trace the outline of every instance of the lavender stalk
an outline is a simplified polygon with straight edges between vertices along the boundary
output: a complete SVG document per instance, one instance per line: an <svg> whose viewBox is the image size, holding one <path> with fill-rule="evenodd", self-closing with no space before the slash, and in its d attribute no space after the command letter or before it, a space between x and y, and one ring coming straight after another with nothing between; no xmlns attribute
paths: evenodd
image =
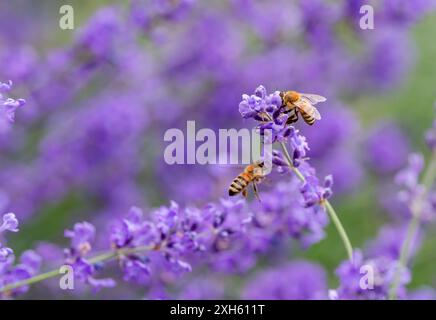
<svg viewBox="0 0 436 320"><path fill-rule="evenodd" d="M143 252L153 250L153 247L147 246L141 246L143 247L131 248L125 248L114 251L108 251L94 257L88 260L89 264L95 265L99 263L110 261L120 256ZM55 277L59 275L59 269L55 269L53 270L39 274L30 278L7 285L0 289L0 293L2 293L21 287L29 285L36 283Z"/></svg>
<svg viewBox="0 0 436 320"><path fill-rule="evenodd" d="M407 265L410 253L410 250L412 241L415 237L420 225L420 219L423 206L427 195L436 178L436 152L434 150L426 172L423 178L423 186L424 188L421 194L415 198L411 205L411 209L412 217L408 226L406 238L402 246L399 260L399 264L395 271L394 278L389 293L389 300L397 300L397 293L401 276L401 272Z"/></svg>
<svg viewBox="0 0 436 320"><path fill-rule="evenodd" d="M336 212L330 202L326 199L324 202L325 207L339 234L344 245L349 259L351 261L353 261L353 251L351 243L347 234ZM282 141L280 144L285 156L289 166L300 180L305 183L305 178L298 168L297 168L292 164L292 160L286 147Z"/></svg>
<svg viewBox="0 0 436 320"><path fill-rule="evenodd" d="M353 251L351 243L347 234L336 212L330 202L326 199L322 199L322 203L325 207L339 234L346 250L349 260L353 262ZM290 155L284 142L282 141L279 143L282 149L288 165L296 175L302 182L306 182L306 179L301 171L295 166L291 156ZM274 120L268 113L262 113L269 121L274 122L275 118ZM262 86L257 89L259 91L266 90ZM275 102L271 100L272 103L276 103ZM265 92L264 96L267 94ZM286 133L283 134L286 135Z"/></svg>

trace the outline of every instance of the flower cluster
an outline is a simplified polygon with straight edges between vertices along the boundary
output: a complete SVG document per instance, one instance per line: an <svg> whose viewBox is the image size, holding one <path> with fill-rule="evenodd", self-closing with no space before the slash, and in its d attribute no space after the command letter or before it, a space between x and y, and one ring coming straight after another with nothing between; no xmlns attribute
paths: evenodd
<svg viewBox="0 0 436 320"><path fill-rule="evenodd" d="M14 264L15 257L12 249L4 246L0 242L0 289L10 284L29 278L38 272L42 263L41 257L31 250L25 251L21 256L18 264ZM5 231L18 232L18 221L13 213L8 213L3 215L2 219L2 223L0 226L0 235ZM27 292L29 286L20 286L22 287L12 289L2 293L0 293L0 298L12 298Z"/></svg>
<svg viewBox="0 0 436 320"><path fill-rule="evenodd" d="M78 280L90 285L96 290L106 287L115 287L115 282L111 279L97 279L93 277L100 265L91 263L86 259L86 255L91 251L92 247L91 245L95 237L95 230L94 226L87 222L75 223L73 230L66 230L65 233L66 237L71 239L71 246L67 249L65 249L66 263L72 267L74 271L74 277Z"/></svg>
<svg viewBox="0 0 436 320"><path fill-rule="evenodd" d="M331 298L340 299L356 299L383 300L388 298L390 288L394 280L396 269L400 268L398 260L400 256L401 247L406 238L407 232L407 228L403 225L388 225L381 228L376 238L368 243L367 247L364 252L356 250L353 262L345 261L337 268L336 273L340 281L340 286L334 293ZM409 283L411 279L410 269L402 268L399 279L398 298L405 299L408 295L405 285ZM418 233L412 240L411 247L411 256L414 256L419 248L422 241L422 235Z"/></svg>
<svg viewBox="0 0 436 320"><path fill-rule="evenodd" d="M273 249L277 250L279 242L283 244L290 238L296 239L306 248L324 238L324 228L328 222L326 213L318 207L307 207L303 196L299 194L298 182L294 180L288 183L278 183L274 190L262 193L262 204L246 204L243 200L236 201L223 199L218 203L210 203L202 209L194 207L181 208L173 201L169 207L162 207L145 215L141 209L133 207L123 219L113 223L109 237L114 256L118 259L125 281L152 286L163 285L155 280L163 277L158 274L166 273L176 277L192 271L193 267L205 264L214 269L224 272L244 272L254 267L258 258ZM90 223L77 223L72 231L67 230L65 235L73 240L71 246L67 251L67 263L78 269L78 279L93 286L102 286L108 284L107 279L101 284L93 278L97 270L85 258L91 249L91 243L95 235L95 229Z"/></svg>
<svg viewBox="0 0 436 320"><path fill-rule="evenodd" d="M340 287L335 291L330 291L330 298L334 299L369 300L382 300L387 299L390 287L394 279L395 271L398 266L398 262L381 257L372 258L364 258L363 254L359 251L355 251L353 262L346 261L341 264L336 271L336 273L340 281ZM405 269L402 273L401 286L399 289L399 297L405 298L405 290L404 285L410 281L410 274ZM364 278L367 274L367 279Z"/></svg>
<svg viewBox="0 0 436 320"><path fill-rule="evenodd" d="M308 152L310 148L305 136L293 126L285 124L288 117L281 108L282 100L278 91L272 94L268 94L266 88L260 84L253 95L244 94L239 105L239 110L243 118L253 118L261 123L257 126L263 136L267 128L271 133L272 139L271 143L277 142L281 142L290 147L292 158L292 163L287 163L282 154L276 150L273 151L273 163L277 165L279 172L284 172L289 171L289 167L292 166L299 169L304 178L304 182L300 190L304 198L307 207L313 206L321 203L332 195L332 191L333 179L331 175L326 177L323 186L318 180L315 169L308 163Z"/></svg>

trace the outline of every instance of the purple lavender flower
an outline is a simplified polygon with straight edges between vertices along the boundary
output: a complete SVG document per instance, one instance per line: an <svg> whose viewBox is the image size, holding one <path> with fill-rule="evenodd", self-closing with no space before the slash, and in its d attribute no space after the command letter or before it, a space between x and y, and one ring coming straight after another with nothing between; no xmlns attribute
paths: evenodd
<svg viewBox="0 0 436 320"><path fill-rule="evenodd" d="M31 250L23 252L21 256L18 264L14 266L14 257L10 256L3 264L0 260L0 288L13 283L30 278L38 273L41 266L42 261L41 257ZM29 290L29 286L23 286L18 288L13 289L0 294L0 298L6 298L15 297L23 294Z"/></svg>
<svg viewBox="0 0 436 320"><path fill-rule="evenodd" d="M329 176L325 177L323 186L321 186L318 179L314 176L307 176L306 180L300 189L301 195L302 193L305 203L305 207L310 207L315 205L320 204L327 199L331 197L332 193L333 178L330 174Z"/></svg>
<svg viewBox="0 0 436 320"><path fill-rule="evenodd" d="M87 261L85 257L92 249L91 244L94 240L95 236L95 227L87 222L75 223L73 230L65 230L65 236L71 239L71 248L65 249L66 263L72 266L74 271L74 275L76 279L90 285L94 290L98 290L102 288L115 287L115 281L111 279L98 279L94 278L94 274L96 273L97 269L101 269L101 267Z"/></svg>
<svg viewBox="0 0 436 320"><path fill-rule="evenodd" d="M0 233L5 231L18 232L18 221L14 213L8 213L3 215L3 222L0 226Z"/></svg>
<svg viewBox="0 0 436 320"><path fill-rule="evenodd" d="M80 255L86 255L91 249L91 244L94 240L95 236L95 227L86 221L81 223L76 223L74 226L74 230L66 230L64 234L66 238L67 237L71 239L71 249L76 252Z"/></svg>
<svg viewBox="0 0 436 320"><path fill-rule="evenodd" d="M281 106L282 102L280 95L278 91L272 94L267 94L266 88L261 85L256 88L254 95L248 95L246 94L242 95L242 100L239 105L239 111L241 115L244 119L253 118L260 121L268 121L267 116L272 116L273 112L277 110Z"/></svg>
<svg viewBox="0 0 436 320"><path fill-rule="evenodd" d="M0 288L12 283L29 278L36 274L40 269L42 261L41 257L35 252L31 250L26 251L21 255L19 263L15 266L14 263L15 257L13 253L13 250L7 247L3 247L0 242ZM18 232L18 221L13 213L8 213L3 216L3 222L0 228L0 233L5 231ZM0 294L0 298L5 298L14 297L27 292L29 286L22 286L22 287L10 290Z"/></svg>
<svg viewBox="0 0 436 320"><path fill-rule="evenodd" d="M10 124L14 122L15 112L17 109L25 104L25 99L18 99L16 100L5 95L7 92L11 90L12 86L12 81L7 82L9 83L4 83L0 82L0 134L5 132L10 128Z"/></svg>
<svg viewBox="0 0 436 320"><path fill-rule="evenodd" d="M18 232L18 221L13 213L8 213L3 215L3 222L0 226L0 234L5 231ZM11 248L7 247L3 247L1 243L0 244L0 269L2 268L1 264L6 262L8 258L12 255L13 255L13 251Z"/></svg>
<svg viewBox="0 0 436 320"><path fill-rule="evenodd" d="M292 299L305 300L327 299L327 285L326 274L322 267L313 263L305 261L293 261L277 268L273 268L265 271L258 272L245 286L242 295L243 299L259 299L282 300Z"/></svg>
<svg viewBox="0 0 436 320"><path fill-rule="evenodd" d="M182 259L188 253L200 250L199 245L196 240L201 221L197 211L187 210L181 210L175 202L172 202L170 207L162 207L152 213L152 219L146 219L139 208L132 208L127 216L119 223L114 225L112 229L111 241L118 250L125 249L144 248L142 252L125 254L120 257L120 262L123 269L125 280L141 283L147 283L150 276L160 268L165 268L169 271L176 273L191 272L191 265Z"/></svg>
<svg viewBox="0 0 436 320"><path fill-rule="evenodd" d="M263 231L264 233L262 241L272 241L283 232L292 238L298 240L303 248L307 248L323 239L325 235L324 229L328 222L328 217L323 207L316 205L309 207L306 206L306 201L300 191L300 183L293 179L290 183L279 182L271 192L263 195L261 209L255 211L253 217L253 224L259 228L257 237L261 236ZM275 229L276 233L270 234Z"/></svg>
<svg viewBox="0 0 436 320"><path fill-rule="evenodd" d="M389 289L394 279L395 270L399 267L397 260L392 260L384 256L371 258L365 258L361 251L355 249L353 261L343 261L336 270L336 273L339 278L340 282L339 288L334 292L333 296L338 299L349 300L349 299L356 300L384 300L388 298ZM401 271L400 286L398 290L400 298L404 298L406 293L405 286L410 280L410 275L408 270L404 269ZM364 279L366 275L368 278Z"/></svg>
<svg viewBox="0 0 436 320"><path fill-rule="evenodd" d="M13 250L11 248L5 247L2 246L0 242L0 262L2 262L6 261L6 258L12 254L13 254Z"/></svg>

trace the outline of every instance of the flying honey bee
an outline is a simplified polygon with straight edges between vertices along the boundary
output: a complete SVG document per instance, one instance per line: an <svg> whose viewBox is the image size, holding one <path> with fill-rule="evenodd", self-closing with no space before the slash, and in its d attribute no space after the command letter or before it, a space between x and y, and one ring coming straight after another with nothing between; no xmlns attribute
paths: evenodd
<svg viewBox="0 0 436 320"><path fill-rule="evenodd" d="M237 176L233 181L230 186L228 190L230 196L234 196L242 192L242 194L245 198L247 195L247 188L251 182L252 183L255 196L260 202L259 192L258 194L257 184L261 182L261 180L265 177L264 172L264 161L258 161L245 167L244 171Z"/></svg>
<svg viewBox="0 0 436 320"><path fill-rule="evenodd" d="M308 125L313 125L316 120L320 120L321 116L319 112L314 105L320 102L325 102L326 98L320 95L312 94L299 93L295 91L286 91L280 93L283 103L281 107L285 110L284 113L288 114L287 124L295 123L298 119L298 113L300 113L304 120Z"/></svg>

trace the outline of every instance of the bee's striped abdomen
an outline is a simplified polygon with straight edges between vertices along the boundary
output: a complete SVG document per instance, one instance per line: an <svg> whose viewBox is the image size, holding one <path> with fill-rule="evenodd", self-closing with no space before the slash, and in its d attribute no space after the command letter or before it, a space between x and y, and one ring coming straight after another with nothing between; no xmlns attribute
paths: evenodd
<svg viewBox="0 0 436 320"><path fill-rule="evenodd" d="M238 194L246 188L249 182L249 180L242 174L235 178L229 188L229 196L233 196Z"/></svg>
<svg viewBox="0 0 436 320"><path fill-rule="evenodd" d="M311 115L305 112L301 112L301 114L305 122L310 125L313 125L315 121L315 118Z"/></svg>

